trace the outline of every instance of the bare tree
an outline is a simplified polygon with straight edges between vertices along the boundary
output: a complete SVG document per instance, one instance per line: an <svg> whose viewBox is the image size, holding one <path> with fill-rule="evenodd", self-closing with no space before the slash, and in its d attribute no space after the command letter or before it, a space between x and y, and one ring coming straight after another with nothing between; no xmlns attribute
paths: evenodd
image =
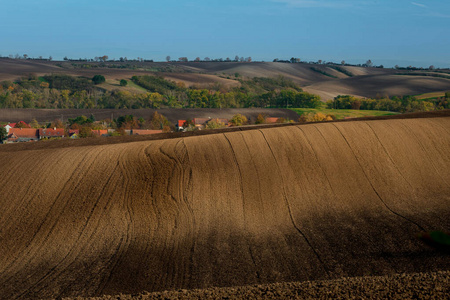
<svg viewBox="0 0 450 300"><path fill-rule="evenodd" d="M166 56L166 60L168 63L171 59L171 57L170 56Z"/></svg>

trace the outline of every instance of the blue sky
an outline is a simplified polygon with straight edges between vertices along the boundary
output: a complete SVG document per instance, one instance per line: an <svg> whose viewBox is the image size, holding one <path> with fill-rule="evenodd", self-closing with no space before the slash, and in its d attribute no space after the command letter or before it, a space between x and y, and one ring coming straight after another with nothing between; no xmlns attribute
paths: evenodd
<svg viewBox="0 0 450 300"><path fill-rule="evenodd" d="M65 56L73 58L91 58L104 55L117 59L121 56L131 58L141 57L158 61L169 55L174 59L183 56L193 59L197 57L225 58L237 55L246 57L250 56L255 60L271 61L275 58L288 59L293 56L309 61L323 60L340 62L363 63L369 58L375 63L387 66L402 65L450 67L450 0L367 0L230 0L226 1L206 0L179 1L171 0L160 1L138 0L33 0L11 1L3 0L0 9L0 55L5 56L12 54L51 57L61 59Z"/></svg>

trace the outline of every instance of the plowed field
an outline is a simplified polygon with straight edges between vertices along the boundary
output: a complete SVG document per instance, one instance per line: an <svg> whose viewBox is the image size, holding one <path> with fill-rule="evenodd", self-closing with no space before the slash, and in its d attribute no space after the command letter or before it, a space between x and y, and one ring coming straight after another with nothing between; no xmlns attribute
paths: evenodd
<svg viewBox="0 0 450 300"><path fill-rule="evenodd" d="M249 130L169 139L87 146L0 152L2 183L0 187L0 299L95 296L181 289L220 287L365 276L450 270L450 254L427 247L415 235L424 230L450 231L450 117L413 119L393 119L311 124Z"/></svg>

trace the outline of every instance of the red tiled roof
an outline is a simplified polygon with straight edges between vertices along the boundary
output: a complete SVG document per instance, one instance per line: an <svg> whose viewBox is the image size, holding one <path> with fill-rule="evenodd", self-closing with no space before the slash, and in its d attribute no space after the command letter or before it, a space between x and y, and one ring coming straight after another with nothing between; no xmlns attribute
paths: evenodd
<svg viewBox="0 0 450 300"><path fill-rule="evenodd" d="M194 120L193 120L195 125L202 125L206 124L209 120L212 120L209 118L194 118Z"/></svg>
<svg viewBox="0 0 450 300"><path fill-rule="evenodd" d="M79 129L69 129L69 134L79 134Z"/></svg>
<svg viewBox="0 0 450 300"><path fill-rule="evenodd" d="M132 131L132 135L146 135L162 133L164 131L160 130L151 130L137 129L133 129Z"/></svg>
<svg viewBox="0 0 450 300"><path fill-rule="evenodd" d="M185 122L187 121L185 120L178 120L178 127L183 127Z"/></svg>
<svg viewBox="0 0 450 300"><path fill-rule="evenodd" d="M266 123L275 123L277 122L279 118L273 117L268 117L264 120L266 120Z"/></svg>
<svg viewBox="0 0 450 300"><path fill-rule="evenodd" d="M108 130L92 130L92 134L94 135L103 136L101 135L106 135L108 134Z"/></svg>
<svg viewBox="0 0 450 300"><path fill-rule="evenodd" d="M9 135L7 136L11 136L13 135L17 138L37 138L38 136L38 130L33 128L11 128L9 131Z"/></svg>
<svg viewBox="0 0 450 300"><path fill-rule="evenodd" d="M63 128L58 128L54 129L50 128L45 128L47 129L39 129L39 137L64 137L65 132Z"/></svg>
<svg viewBox="0 0 450 300"><path fill-rule="evenodd" d="M17 123L8 123L10 124L6 124L4 127L8 125L11 127L14 128Z"/></svg>

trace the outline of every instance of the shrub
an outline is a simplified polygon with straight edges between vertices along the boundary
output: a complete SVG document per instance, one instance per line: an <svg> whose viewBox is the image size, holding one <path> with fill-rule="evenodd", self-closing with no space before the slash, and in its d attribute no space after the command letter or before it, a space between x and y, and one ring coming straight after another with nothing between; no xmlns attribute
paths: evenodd
<svg viewBox="0 0 450 300"><path fill-rule="evenodd" d="M92 79L93 83L97 85L98 84L105 82L105 77L102 75L94 75Z"/></svg>
<svg viewBox="0 0 450 300"><path fill-rule="evenodd" d="M206 126L207 129L215 129L224 128L225 126L225 124L218 119L213 119L209 121Z"/></svg>
<svg viewBox="0 0 450 300"><path fill-rule="evenodd" d="M230 121L230 122L232 125L233 126L241 126L247 124L247 119L244 115L240 114L235 114L237 115L234 115Z"/></svg>

